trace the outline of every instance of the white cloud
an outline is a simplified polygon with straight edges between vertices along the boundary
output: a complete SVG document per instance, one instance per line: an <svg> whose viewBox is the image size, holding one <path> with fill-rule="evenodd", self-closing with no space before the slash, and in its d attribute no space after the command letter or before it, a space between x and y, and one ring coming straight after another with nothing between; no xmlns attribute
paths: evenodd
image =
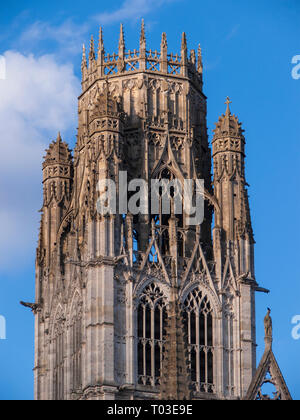
<svg viewBox="0 0 300 420"><path fill-rule="evenodd" d="M90 25L87 23L76 24L70 18L59 25L54 25L48 22L36 21L25 30L21 35L19 41L22 48L30 48L35 47L45 41L54 41L56 45L56 55L61 54L76 54L80 53L83 40L85 36L90 30Z"/></svg>
<svg viewBox="0 0 300 420"><path fill-rule="evenodd" d="M21 257L32 256L36 242L32 238L37 238L38 218L37 211L41 206L42 199L41 194L41 166L44 150L55 136L59 130L63 132L73 129L75 135L77 112L76 98L79 92L79 80L75 77L72 65L59 65L53 56L44 56L37 58L32 55L25 56L17 52L9 51L4 54L6 61L6 80L0 80L0 176L0 269L4 268Z"/></svg>
<svg viewBox="0 0 300 420"><path fill-rule="evenodd" d="M167 3L171 3L177 0L125 0L120 8L114 11L110 12L104 12L100 14L95 17L102 25L115 23L133 19L133 20L142 18L151 12L162 6Z"/></svg>
<svg viewBox="0 0 300 420"><path fill-rule="evenodd" d="M109 25L122 21L139 19L165 5L180 0L124 0L119 9L91 16L86 22L78 24L69 19L58 25L47 22L37 21L20 34L16 46L23 51L38 51L45 41L47 49L55 51L55 55L46 55L38 56L22 54L15 51L7 51L4 55L6 62L6 80L0 80L0 230L0 269L10 268L12 264L25 258L32 257L37 239L39 215L37 211L41 206L42 199L41 192L41 166L44 150L55 137L57 132L71 131L75 138L77 114L77 97L80 91L80 83L75 75L71 64L59 64L81 51L82 41L95 24ZM108 10L113 8L109 5Z"/></svg>
<svg viewBox="0 0 300 420"><path fill-rule="evenodd" d="M183 0L124 0L119 8L113 10L113 6L108 3L107 10L99 14L92 15L84 22L76 23L71 17L59 24L55 24L51 22L37 21L27 27L20 35L16 43L17 49L24 51L37 51L41 52L45 48L55 52L56 57L63 61L67 58L81 53L82 43L87 36L89 37L95 26L95 21L99 25L109 25L124 22L130 20L134 22L151 13L158 12L158 9L167 4ZM149 27L149 21L147 26Z"/></svg>

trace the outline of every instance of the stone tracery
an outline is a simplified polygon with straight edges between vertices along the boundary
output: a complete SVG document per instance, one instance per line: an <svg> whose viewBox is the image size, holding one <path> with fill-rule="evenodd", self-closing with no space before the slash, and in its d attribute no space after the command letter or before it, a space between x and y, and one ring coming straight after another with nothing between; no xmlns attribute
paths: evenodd
<svg viewBox="0 0 300 420"><path fill-rule="evenodd" d="M161 51L147 50L145 28L142 24L139 50L126 51L123 26L121 30L118 54L105 54L102 30L100 30L98 56L92 40L88 60L84 49L82 64L82 93L79 99L79 118L77 142L73 156L60 135L49 147L43 165L44 198L37 256L37 301L39 305L36 336L36 399L88 399L192 398L199 399L222 398L243 398L253 378L251 374L255 369L255 333L254 294L258 287L254 271L254 242L245 174L245 137L237 117L231 113L228 99L226 112L217 122L212 145L214 180L211 176L211 154L206 125L206 98L203 92L203 65L201 48L192 51L189 59L186 36L182 36L180 55L168 52L166 33L162 35ZM99 215L96 210L98 179L118 180L119 171L128 171L128 180L140 178L148 182L152 180L204 179L205 217L201 226L188 226L186 215L174 212L174 189L160 194L158 210L152 214L135 214ZM249 398L264 397L260 376ZM171 195L170 213L165 215L162 210L162 198ZM279 398L289 395L281 381ZM185 315L186 338L183 329L182 310ZM64 309L72 307L66 322ZM184 357L187 344L189 352L189 361ZM58 305L62 308L54 320ZM212 230L213 211L216 224Z"/></svg>

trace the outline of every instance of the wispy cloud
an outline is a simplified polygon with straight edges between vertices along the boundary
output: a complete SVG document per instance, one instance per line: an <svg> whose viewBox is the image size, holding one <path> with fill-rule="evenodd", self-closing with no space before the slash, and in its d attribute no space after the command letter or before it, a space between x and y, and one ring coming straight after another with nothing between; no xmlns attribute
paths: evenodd
<svg viewBox="0 0 300 420"><path fill-rule="evenodd" d="M26 56L16 52L9 51L4 54L7 66L7 79L0 81L0 139L1 143L0 166L0 229L1 233L0 244L0 266L3 270L14 262L33 255L37 237L38 216L37 211L41 205L41 164L45 149L58 131L75 130L76 124L76 98L79 92L80 82L75 76L71 65L59 65L53 56L44 56L37 58L32 55Z"/></svg>
<svg viewBox="0 0 300 420"><path fill-rule="evenodd" d="M41 43L45 41L53 41L55 44L56 54L59 55L62 53L69 55L76 54L80 51L83 39L90 29L90 25L89 22L78 24L69 19L59 25L55 25L48 22L36 21L25 30L20 36L19 41L23 48L29 49L35 46L36 47Z"/></svg>
<svg viewBox="0 0 300 420"><path fill-rule="evenodd" d="M77 101L81 82L76 78L71 64L61 64L72 59L74 54L78 54L83 40L94 28L96 23L104 25L111 25L117 22L140 19L169 3L181 0L124 0L118 10L108 6L108 10L96 16L90 16L84 23L77 23L70 18L59 24L38 21L28 26L20 35L14 47L23 51L23 54L14 51L8 51L4 54L7 68L7 79L0 82L0 139L1 143L0 166L0 231L2 232L0 242L0 268L10 267L12 262L33 254L37 236L38 217L37 210L41 204L41 163L44 150L59 130L64 131L73 130L75 136ZM52 51L54 55L43 55L43 48ZM34 51L36 55L29 53Z"/></svg>
<svg viewBox="0 0 300 420"><path fill-rule="evenodd" d="M135 20L144 17L151 12L156 10L160 7L168 3L171 3L178 0L125 0L119 9L112 11L108 12L104 12L95 16L95 19L99 21L101 24L106 25L112 24L118 22L123 22L127 20Z"/></svg>
<svg viewBox="0 0 300 420"><path fill-rule="evenodd" d="M225 41L229 41L230 40L237 34L239 30L241 25L240 24L236 24L231 30L227 36L226 35Z"/></svg>
<svg viewBox="0 0 300 420"><path fill-rule="evenodd" d="M83 41L94 29L95 23L108 26L117 23L129 21L134 21L158 11L159 9L168 4L177 2L183 0L124 0L118 9L108 5L107 11L89 17L83 22L76 22L70 18L58 24L53 22L36 21L25 28L19 37L14 47L27 53L34 51L40 54L44 53L45 49L54 53L61 61L65 61L80 53Z"/></svg>

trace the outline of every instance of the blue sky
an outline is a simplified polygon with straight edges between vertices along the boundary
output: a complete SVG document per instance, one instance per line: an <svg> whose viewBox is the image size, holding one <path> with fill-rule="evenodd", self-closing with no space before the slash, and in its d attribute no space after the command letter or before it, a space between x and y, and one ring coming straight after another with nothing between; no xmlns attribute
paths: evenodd
<svg viewBox="0 0 300 420"><path fill-rule="evenodd" d="M298 360L300 341L292 339L292 318L300 313L300 271L299 258L300 210L299 185L300 81L292 78L292 58L300 53L300 4L298 0L209 0L143 0L87 1L56 0L43 2L31 0L24 2L12 0L1 5L0 28L0 55L5 55L7 66L7 80L0 80L0 198L0 315L5 316L7 323L7 340L0 340L0 399L33 399L33 315L19 305L19 300L34 301L34 263L39 217L38 211L41 206L41 160L47 144L61 131L65 140L74 146L76 130L77 95L80 91L80 65L82 43L89 44L90 35L97 37L99 25L103 25L106 51L116 52L120 22L124 22L127 48L138 48L140 18L145 17L148 47L159 49L161 33L167 31L169 51L179 52L181 32L186 30L189 47L194 49L201 42L204 59L204 89L208 99L208 126L210 138L216 121L225 108L224 102L227 95L232 98L232 111L238 115L246 131L247 149L246 167L256 244L256 276L260 285L271 290L271 295L257 294L257 328L258 358L263 352L263 318L269 305L272 309L275 339L274 350L294 398L300 399L300 366Z"/></svg>

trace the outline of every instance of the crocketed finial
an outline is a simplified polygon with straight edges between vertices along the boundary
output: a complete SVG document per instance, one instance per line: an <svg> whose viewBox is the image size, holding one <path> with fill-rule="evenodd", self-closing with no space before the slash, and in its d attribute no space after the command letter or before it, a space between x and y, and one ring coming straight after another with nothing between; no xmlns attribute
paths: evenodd
<svg viewBox="0 0 300 420"><path fill-rule="evenodd" d="M201 46L199 43L198 50L198 60L197 67L198 73L202 74L203 72L203 68L202 51Z"/></svg>
<svg viewBox="0 0 300 420"><path fill-rule="evenodd" d="M81 66L82 70L87 68L86 50L84 43L83 45L82 61L82 62Z"/></svg>
<svg viewBox="0 0 300 420"><path fill-rule="evenodd" d="M226 114L227 115L231 115L230 106L230 104L233 102L231 102L229 97L227 96L225 104L227 105Z"/></svg>
<svg viewBox="0 0 300 420"><path fill-rule="evenodd" d="M144 19L142 19L141 27L140 42L141 45L146 43L145 27Z"/></svg>
<svg viewBox="0 0 300 420"><path fill-rule="evenodd" d="M57 141L58 143L62 142L61 134L60 131L58 132Z"/></svg>
<svg viewBox="0 0 300 420"><path fill-rule="evenodd" d="M102 53L104 52L104 48L103 33L102 27L100 27L99 34L99 40L98 51Z"/></svg>
<svg viewBox="0 0 300 420"><path fill-rule="evenodd" d="M124 33L123 24L121 24L120 26L120 30L119 45L120 50L121 48L125 48L125 42Z"/></svg>
<svg viewBox="0 0 300 420"><path fill-rule="evenodd" d="M187 41L186 34L184 31L182 35L181 49L185 51L187 50Z"/></svg>
<svg viewBox="0 0 300 420"><path fill-rule="evenodd" d="M161 45L161 49L163 49L167 48L167 36L165 32L162 33Z"/></svg>
<svg viewBox="0 0 300 420"><path fill-rule="evenodd" d="M89 61L90 67L92 63L95 59L95 52L94 39L92 35L90 43Z"/></svg>

